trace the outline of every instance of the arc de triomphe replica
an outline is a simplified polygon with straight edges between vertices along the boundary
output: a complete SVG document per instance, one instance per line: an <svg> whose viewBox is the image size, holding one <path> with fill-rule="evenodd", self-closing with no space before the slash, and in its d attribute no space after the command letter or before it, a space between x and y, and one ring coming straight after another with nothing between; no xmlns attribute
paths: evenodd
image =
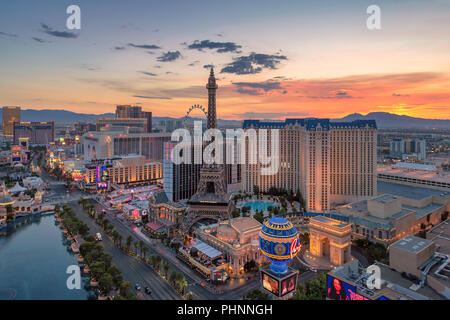
<svg viewBox="0 0 450 320"><path fill-rule="evenodd" d="M351 225L337 220L322 216L317 216L310 219L309 230L310 228L310 251L313 256L318 257L329 256L331 264L338 266L343 264L351 260Z"/></svg>

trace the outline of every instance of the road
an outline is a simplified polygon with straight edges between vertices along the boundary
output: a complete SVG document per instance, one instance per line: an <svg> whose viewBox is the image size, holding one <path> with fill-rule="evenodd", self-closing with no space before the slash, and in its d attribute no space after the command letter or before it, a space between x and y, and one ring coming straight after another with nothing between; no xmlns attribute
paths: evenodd
<svg viewBox="0 0 450 320"><path fill-rule="evenodd" d="M102 243L105 251L112 255L112 263L116 265L122 272L124 280L131 282L133 291L142 299L159 300L172 300L181 299L175 290L151 268L146 264L126 254L114 244L110 238L106 236L100 226L96 224L94 219L90 218L83 210L81 206L76 201L68 203L78 218L89 226L91 235L98 233L104 234ZM149 287L152 291L151 296L141 292L137 292L134 287L136 283L140 284L142 291L145 287Z"/></svg>
<svg viewBox="0 0 450 320"><path fill-rule="evenodd" d="M173 251L158 240L147 237L135 226L124 218L116 217L113 211L106 210L110 223L114 226L115 230L121 234L124 240L131 234L134 242L142 240L149 249L149 254L159 254L167 261L171 262L171 270L183 273L188 283L187 291L191 291L195 300L241 300L246 293L255 289L262 289L259 274L247 280L237 279L230 279L225 285L215 287L222 293L214 293L206 288L207 283L202 276L185 263L177 259ZM140 299L181 299L175 290L151 268L144 263L127 255L120 249L116 247L108 237L104 236L103 242L105 251L110 253L113 257L112 261L123 273L124 280L131 282L135 293L134 284L139 283L143 290L146 286L151 287L152 295L148 296L142 293L137 294ZM98 232L104 235L104 231L85 213L77 201L80 197L93 198L77 190L67 192L64 183L55 180L48 176L45 172L41 172L41 178L50 185L50 190L43 199L48 199L47 204L69 204L79 218L88 225L92 235ZM106 209L95 200L90 200L94 205L97 212ZM304 273L299 278L299 284L302 279L316 274Z"/></svg>

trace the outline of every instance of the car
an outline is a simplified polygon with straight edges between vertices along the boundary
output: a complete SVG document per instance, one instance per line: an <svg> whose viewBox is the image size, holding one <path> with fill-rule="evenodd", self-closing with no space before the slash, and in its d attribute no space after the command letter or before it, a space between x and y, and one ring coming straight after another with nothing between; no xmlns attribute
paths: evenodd
<svg viewBox="0 0 450 320"><path fill-rule="evenodd" d="M153 292L151 290L149 287L145 287L145 293L149 295Z"/></svg>
<svg viewBox="0 0 450 320"><path fill-rule="evenodd" d="M139 291L141 290L141 289L140 285L137 283L136 282L135 289Z"/></svg>

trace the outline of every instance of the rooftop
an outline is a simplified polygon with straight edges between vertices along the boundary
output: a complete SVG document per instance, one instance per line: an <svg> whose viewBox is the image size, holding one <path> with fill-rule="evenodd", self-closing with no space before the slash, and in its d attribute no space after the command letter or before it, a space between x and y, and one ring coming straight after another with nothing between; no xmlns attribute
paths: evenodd
<svg viewBox="0 0 450 320"><path fill-rule="evenodd" d="M271 121L249 120L244 120L243 124L243 128L257 127L274 128L281 128L285 127L289 125L295 125L297 124L303 127L307 130L315 130L316 128L320 128L325 130L346 128L350 129L365 128L365 127L375 129L377 128L375 120L357 120L349 122L332 122L328 119L308 118L300 118L298 119L285 119L285 121Z"/></svg>
<svg viewBox="0 0 450 320"><path fill-rule="evenodd" d="M432 241L436 243L439 247L439 252L450 255L450 220L447 219L446 221L442 222L431 229L427 232L427 239Z"/></svg>
<svg viewBox="0 0 450 320"><path fill-rule="evenodd" d="M263 225L252 217L239 217L237 218L231 219L231 226L238 230L240 232L245 232L254 229L259 228Z"/></svg>
<svg viewBox="0 0 450 320"><path fill-rule="evenodd" d="M391 245L391 247L399 248L400 249L414 253L417 253L421 251L425 248L433 244L433 242L432 241L421 238L414 236L409 235L399 240Z"/></svg>
<svg viewBox="0 0 450 320"><path fill-rule="evenodd" d="M377 189L378 193L382 193L391 194L407 198L411 198L420 200L426 198L430 196L438 196L446 198L450 198L450 192L445 192L437 190L422 188L418 187L386 182L378 181L377 184Z"/></svg>
<svg viewBox="0 0 450 320"><path fill-rule="evenodd" d="M327 225L339 228L343 228L347 226L348 226L348 224L341 221L340 221L323 216L316 216L311 218L310 217L310 221L317 221L321 223L327 224Z"/></svg>
<svg viewBox="0 0 450 320"><path fill-rule="evenodd" d="M372 201L383 203L386 203L391 202L397 199L396 197L390 194L384 194L375 198L369 199Z"/></svg>
<svg viewBox="0 0 450 320"><path fill-rule="evenodd" d="M396 176L409 178L413 179L417 179L433 181L438 182L449 183L450 179L450 175L449 173L433 171L429 170L423 170L415 169L414 167L408 168L398 166L386 165L378 165L377 172L379 174L393 175Z"/></svg>

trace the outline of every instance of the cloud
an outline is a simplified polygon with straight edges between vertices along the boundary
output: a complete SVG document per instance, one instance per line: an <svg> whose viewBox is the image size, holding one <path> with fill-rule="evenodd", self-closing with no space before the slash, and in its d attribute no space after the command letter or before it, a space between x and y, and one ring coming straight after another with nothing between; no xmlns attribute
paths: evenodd
<svg viewBox="0 0 450 320"><path fill-rule="evenodd" d="M407 94L403 94L393 93L392 96L397 97L408 97L411 95Z"/></svg>
<svg viewBox="0 0 450 320"><path fill-rule="evenodd" d="M304 112L279 112L281 113L273 112L246 112L244 113L235 113L232 115L243 119L276 119L290 117L302 117L309 116L309 114Z"/></svg>
<svg viewBox="0 0 450 320"><path fill-rule="evenodd" d="M79 36L76 34L71 32L61 31L54 30L53 28L43 23L41 23L41 25L42 31L49 35L56 37L64 38L69 39L77 38Z"/></svg>
<svg viewBox="0 0 450 320"><path fill-rule="evenodd" d="M198 41L200 40L195 40L192 44L188 45L187 46L188 49L202 51L205 49L216 50L217 53L222 53L231 52L240 53L239 49L243 47L233 42L215 42L208 40Z"/></svg>
<svg viewBox="0 0 450 320"><path fill-rule="evenodd" d="M157 74L149 72L143 71L138 71L138 72L148 76L154 77L158 75Z"/></svg>
<svg viewBox="0 0 450 320"><path fill-rule="evenodd" d="M120 51L120 50L124 50L127 49L123 46L118 46L114 47L114 49Z"/></svg>
<svg viewBox="0 0 450 320"><path fill-rule="evenodd" d="M33 40L40 43L49 43L52 41L48 41L40 38L34 37L32 37Z"/></svg>
<svg viewBox="0 0 450 320"><path fill-rule="evenodd" d="M197 60L195 61L191 62L193 63L188 64L188 66L195 66L199 63L201 62Z"/></svg>
<svg viewBox="0 0 450 320"><path fill-rule="evenodd" d="M161 47L153 44L144 44L136 45L138 44L129 43L128 46L141 49L161 49Z"/></svg>
<svg viewBox="0 0 450 320"><path fill-rule="evenodd" d="M87 64L83 64L79 67L82 69L88 70L90 71L94 71L101 70L101 68L99 67L92 66Z"/></svg>
<svg viewBox="0 0 450 320"><path fill-rule="evenodd" d="M215 66L211 64L208 64L203 66L204 69L208 69L215 68Z"/></svg>
<svg viewBox="0 0 450 320"><path fill-rule="evenodd" d="M9 37L18 37L18 35L9 33L1 32L0 30L0 35L6 36Z"/></svg>
<svg viewBox="0 0 450 320"><path fill-rule="evenodd" d="M287 60L287 57L283 55L272 55L252 53L248 56L242 56L235 59L221 70L221 73L233 73L239 75L260 73L264 69L277 69L277 65L283 60Z"/></svg>
<svg viewBox="0 0 450 320"><path fill-rule="evenodd" d="M169 62L174 61L181 57L181 53L178 51L169 51L165 53L163 53L159 58L158 56L157 61L164 62Z"/></svg>
<svg viewBox="0 0 450 320"><path fill-rule="evenodd" d="M133 97L137 98L146 99L163 100L170 100L173 98L167 97L160 97L146 96L134 95Z"/></svg>
<svg viewBox="0 0 450 320"><path fill-rule="evenodd" d="M261 82L237 82L231 83L236 86L237 86L237 92L242 93L240 94L258 95L262 95L265 93L263 92L276 91L283 90L284 88L282 87L280 82L268 80L269 81Z"/></svg>

